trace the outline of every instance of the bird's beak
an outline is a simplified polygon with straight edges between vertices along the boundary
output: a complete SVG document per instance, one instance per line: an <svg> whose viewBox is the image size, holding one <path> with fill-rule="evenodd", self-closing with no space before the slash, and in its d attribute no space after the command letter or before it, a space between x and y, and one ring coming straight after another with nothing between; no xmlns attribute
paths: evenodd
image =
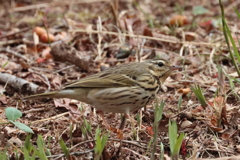
<svg viewBox="0 0 240 160"><path fill-rule="evenodd" d="M179 66L178 66L172 66L171 65L170 70L178 70L183 68Z"/></svg>

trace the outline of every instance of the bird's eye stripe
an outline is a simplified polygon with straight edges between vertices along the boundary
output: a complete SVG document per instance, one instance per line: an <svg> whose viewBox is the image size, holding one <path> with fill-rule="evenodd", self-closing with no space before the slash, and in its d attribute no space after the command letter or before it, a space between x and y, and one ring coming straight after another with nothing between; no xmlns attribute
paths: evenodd
<svg viewBox="0 0 240 160"><path fill-rule="evenodd" d="M162 63L165 65L165 61L160 60L158 61L152 61L152 63L157 64L161 62Z"/></svg>

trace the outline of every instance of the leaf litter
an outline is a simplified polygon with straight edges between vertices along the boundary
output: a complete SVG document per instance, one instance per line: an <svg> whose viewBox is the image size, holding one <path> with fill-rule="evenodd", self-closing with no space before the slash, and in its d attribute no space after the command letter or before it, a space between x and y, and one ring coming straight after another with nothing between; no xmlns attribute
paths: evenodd
<svg viewBox="0 0 240 160"><path fill-rule="evenodd" d="M1 92L0 103L1 121L5 121L4 111L5 107L16 107L24 113L21 122L30 125L34 132L32 142L36 141L38 135L42 135L45 140L51 137L49 148L53 156L63 153L57 141L62 138L71 150L72 153L90 151L85 153L73 156L78 159L90 159L94 156L90 150L93 149L95 130L99 124L101 129L106 129L102 120L97 111L87 104L67 99L15 101L33 92L42 92L48 90L57 90L62 88L67 84L115 65L159 57L163 57L184 68L167 79L157 98L165 100L164 116L159 126L158 141L163 143L166 157L170 156L169 141L167 131L167 126L169 119L177 120L180 132L187 133L180 155L184 159L230 157L240 153L239 127L239 83L235 83L233 88L229 83L229 78L223 75L239 78L229 56L229 54L219 23L220 9L217 2L207 2L201 7L203 0L186 2L180 1L145 1L131 2L119 1L113 2L109 1L75 2L71 4L65 2L45 1L27 2L20 0L12 4L6 1L1 7L1 22L9 22L0 24L0 64L1 68L0 87ZM142 112L142 126L128 122L126 128L122 133L115 129L120 121L119 115L108 113L104 114L108 124L113 127L107 144L102 155L102 159L150 159L151 151L148 146L153 134L153 104L148 106ZM15 139L19 145L25 140L26 134L10 125L5 125L1 129L2 140L1 147L7 146L9 156L14 157L13 146L6 143ZM235 5L239 7L238 1L225 1L227 19L231 30L237 33L239 25L235 12L231 6ZM191 89L194 84L200 85L207 102L207 108L203 108ZM14 83L15 79L29 82L28 90L19 89ZM91 124L92 130L85 135L81 129L85 124L84 119ZM8 73L13 80L6 80L2 73ZM8 9L12 17L3 9L4 5ZM220 65L224 72L219 72L217 65ZM234 40L238 40L238 36L234 34ZM135 113L130 116L135 117L140 113ZM159 157L160 149L155 156ZM119 137L123 139L121 143Z"/></svg>

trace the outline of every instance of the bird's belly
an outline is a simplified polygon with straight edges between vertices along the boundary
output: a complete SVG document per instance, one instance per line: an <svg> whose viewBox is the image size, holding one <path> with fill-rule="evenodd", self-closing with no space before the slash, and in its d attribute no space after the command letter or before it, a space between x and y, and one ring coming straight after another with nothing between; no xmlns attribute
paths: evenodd
<svg viewBox="0 0 240 160"><path fill-rule="evenodd" d="M147 105L155 96L155 91L147 91L140 87L137 86L133 87L124 87L114 88L98 89L94 89L89 92L87 96L92 105L94 105L96 109L101 110L106 112L121 113L127 113L135 111Z"/></svg>

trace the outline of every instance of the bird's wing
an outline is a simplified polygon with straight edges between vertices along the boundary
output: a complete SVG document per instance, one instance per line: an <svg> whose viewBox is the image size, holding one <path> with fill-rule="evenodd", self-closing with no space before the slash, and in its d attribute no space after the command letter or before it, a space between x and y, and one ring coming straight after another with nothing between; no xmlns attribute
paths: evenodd
<svg viewBox="0 0 240 160"><path fill-rule="evenodd" d="M121 87L134 86L135 84L135 80L139 77L143 75L148 74L146 70L146 66L145 65L141 65L136 67L135 63L129 63L127 64L123 64L126 66L116 66L108 69L108 70L83 78L76 82L65 87L65 89L69 88L88 87L102 88L113 87Z"/></svg>
<svg viewBox="0 0 240 160"><path fill-rule="evenodd" d="M107 74L98 74L87 77L84 78L79 80L79 81L69 85L65 87L65 89L70 88L88 87L93 88L91 87L97 88L101 88L116 87L120 87L133 86L135 83L134 79L130 78L132 77L127 76L124 74L109 74L105 73Z"/></svg>

